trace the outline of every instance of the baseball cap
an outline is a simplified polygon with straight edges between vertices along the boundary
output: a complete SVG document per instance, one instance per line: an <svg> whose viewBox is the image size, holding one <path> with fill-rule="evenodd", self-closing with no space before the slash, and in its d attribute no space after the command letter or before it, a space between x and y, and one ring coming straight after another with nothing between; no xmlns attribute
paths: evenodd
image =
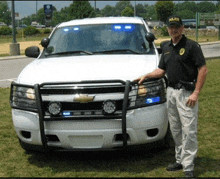
<svg viewBox="0 0 220 179"><path fill-rule="evenodd" d="M182 20L179 16L175 15L171 15L173 16L168 17L167 21L167 25L168 27L172 25L182 26L183 25Z"/></svg>

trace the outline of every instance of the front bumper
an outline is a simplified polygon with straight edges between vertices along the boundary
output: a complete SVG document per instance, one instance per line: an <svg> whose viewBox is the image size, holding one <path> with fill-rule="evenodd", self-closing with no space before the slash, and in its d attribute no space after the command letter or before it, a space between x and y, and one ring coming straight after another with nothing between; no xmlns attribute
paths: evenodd
<svg viewBox="0 0 220 179"><path fill-rule="evenodd" d="M70 121L71 120L61 121L44 121L45 131L45 135L47 139L47 147L57 147L67 149L110 149L118 147L123 147L122 126L121 119L100 119L98 120L86 120L82 121L78 120ZM131 110L127 111L127 145L136 145L145 144L157 141L164 138L166 134L168 125L167 115L166 108L166 102L160 105L143 108ZM12 113L13 123L17 134L20 140L26 143L36 145L42 145L41 135L40 131L39 122L39 114L16 109L12 109Z"/></svg>

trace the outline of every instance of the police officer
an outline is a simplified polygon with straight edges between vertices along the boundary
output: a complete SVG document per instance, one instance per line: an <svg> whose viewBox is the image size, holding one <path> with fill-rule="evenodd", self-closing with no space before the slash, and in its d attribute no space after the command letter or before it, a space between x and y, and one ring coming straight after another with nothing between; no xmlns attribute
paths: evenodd
<svg viewBox="0 0 220 179"><path fill-rule="evenodd" d="M140 85L146 78L161 78L166 74L168 79L167 98L168 115L171 132L175 142L175 153L176 163L168 165L167 170L170 171L175 171L183 169L186 177L194 177L194 161L198 149L197 140L197 130L198 108L198 97L206 78L207 72L206 62L201 49L198 43L185 37L186 36L182 34L184 29L181 18L179 16L173 15L168 18L167 23L167 27L171 40L164 46L160 62L158 68L154 71L136 79Z"/></svg>

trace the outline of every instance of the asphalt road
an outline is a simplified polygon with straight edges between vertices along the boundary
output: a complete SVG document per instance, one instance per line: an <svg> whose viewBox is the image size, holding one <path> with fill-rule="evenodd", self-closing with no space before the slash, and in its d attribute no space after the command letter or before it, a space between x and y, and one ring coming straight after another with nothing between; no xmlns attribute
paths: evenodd
<svg viewBox="0 0 220 179"><path fill-rule="evenodd" d="M15 80L17 80L16 79L24 67L35 59L31 58L24 58L24 59L6 60L0 60L0 87L10 87L11 82ZM204 56L208 59L213 58L220 57L220 43L213 43L215 44L201 45Z"/></svg>
<svg viewBox="0 0 220 179"><path fill-rule="evenodd" d="M1 60L0 63L0 87L9 87L12 81L14 81L18 76L24 67L29 64L29 63L33 61L33 58L24 58L24 59L6 60Z"/></svg>

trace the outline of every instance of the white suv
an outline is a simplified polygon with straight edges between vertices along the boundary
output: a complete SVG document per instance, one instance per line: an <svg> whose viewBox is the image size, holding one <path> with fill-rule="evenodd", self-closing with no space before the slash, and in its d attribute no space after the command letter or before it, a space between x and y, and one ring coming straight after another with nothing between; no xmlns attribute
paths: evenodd
<svg viewBox="0 0 220 179"><path fill-rule="evenodd" d="M11 84L11 89L10 102L12 109L12 113L13 123L21 145L26 150L39 150L46 151L52 149L84 150L89 149L99 150L100 149L117 149L146 144L149 148L155 142L162 144L168 144L168 124L166 108L166 85L164 79L154 79L146 81L140 86L136 83L132 81L142 75L152 71L157 68L159 60L159 55L158 50L153 42L155 38L147 25L143 19L135 17L108 17L104 18L93 18L74 20L57 25L49 37L42 40L41 44L44 48L42 52L35 46L27 48L25 52L27 57L35 57L36 59L24 68L17 80Z"/></svg>

